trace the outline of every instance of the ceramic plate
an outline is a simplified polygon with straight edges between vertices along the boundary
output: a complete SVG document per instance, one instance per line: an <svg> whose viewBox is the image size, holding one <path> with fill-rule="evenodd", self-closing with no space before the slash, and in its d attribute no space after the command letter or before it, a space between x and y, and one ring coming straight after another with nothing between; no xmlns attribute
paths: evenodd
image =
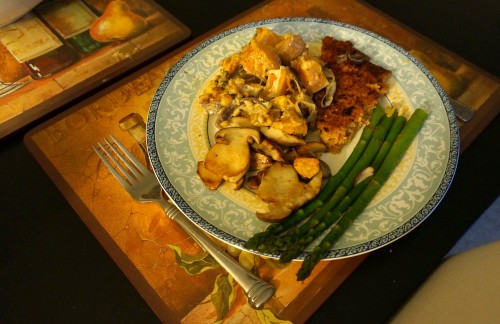
<svg viewBox="0 0 500 324"><path fill-rule="evenodd" d="M428 110L430 114L418 136L391 177L364 212L348 230L338 243L330 250L326 258L333 259L361 254L384 246L403 236L416 227L433 211L445 194L450 185L458 162L459 148L458 127L454 113L443 90L429 72L403 49L390 41L369 31L354 26L332 21L309 18L286 18L261 21L239 26L212 37L192 50L173 66L161 83L152 101L147 122L147 143L149 155L155 172L162 186L176 204L191 220L208 233L227 243L241 248L253 234L263 231L270 224L257 220L255 210L265 210L268 206L258 200L252 192L246 189L235 191L225 185L215 191L207 190L196 174L197 162L203 160L211 144L214 130L206 113L195 103L206 82L218 71L220 60L240 50L253 36L257 27L265 26L279 34L297 33L309 44L320 44L323 37L328 36L353 42L354 46L369 55L374 63L392 71L388 99L408 114L418 107ZM356 138L340 154L325 157L334 172L341 166L356 143ZM298 259L303 259L309 253L307 249Z"/></svg>

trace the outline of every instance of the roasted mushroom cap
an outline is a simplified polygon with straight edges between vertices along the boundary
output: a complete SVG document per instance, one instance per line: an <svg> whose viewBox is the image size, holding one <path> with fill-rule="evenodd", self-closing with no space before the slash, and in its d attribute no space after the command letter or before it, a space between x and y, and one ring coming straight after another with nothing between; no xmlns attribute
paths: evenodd
<svg viewBox="0 0 500 324"><path fill-rule="evenodd" d="M249 169L248 171L259 171L267 168L271 166L273 162L272 158L269 156L265 154L257 152L251 152L251 157Z"/></svg>
<svg viewBox="0 0 500 324"><path fill-rule="evenodd" d="M327 151L327 148L325 144L319 141L310 141L298 147L297 146L296 152L297 150L298 155L305 156L318 156Z"/></svg>
<svg viewBox="0 0 500 324"><path fill-rule="evenodd" d="M309 201L318 194L321 188L322 180L322 174L320 170L308 183L301 182L297 173L292 165L279 162L275 162L271 167L266 170L263 176L256 195L264 201L269 203L269 212L261 213L256 213L257 217L262 220L270 222L278 222L290 215L292 211Z"/></svg>
<svg viewBox="0 0 500 324"><path fill-rule="evenodd" d="M222 182L223 181L222 177L216 174L215 174L207 169L206 168L203 161L199 161L197 167L197 173L200 178L208 189L214 190L217 189Z"/></svg>
<svg viewBox="0 0 500 324"><path fill-rule="evenodd" d="M251 144L252 148L257 152L264 154L270 157L272 160L277 161L284 161L284 154L282 148L273 142L267 139L263 139L258 143L255 142Z"/></svg>
<svg viewBox="0 0 500 324"><path fill-rule="evenodd" d="M283 146L292 147L305 144L304 138L287 133L280 129L271 127L260 127L260 130L263 135L270 140L275 142Z"/></svg>
<svg viewBox="0 0 500 324"><path fill-rule="evenodd" d="M206 169L221 177L226 181L234 183L238 183L245 175L250 165L250 151L249 144L254 141L260 142L260 135L257 130L250 128L230 127L232 128L224 128L218 131L215 135L216 144L211 147L205 158L204 165Z"/></svg>

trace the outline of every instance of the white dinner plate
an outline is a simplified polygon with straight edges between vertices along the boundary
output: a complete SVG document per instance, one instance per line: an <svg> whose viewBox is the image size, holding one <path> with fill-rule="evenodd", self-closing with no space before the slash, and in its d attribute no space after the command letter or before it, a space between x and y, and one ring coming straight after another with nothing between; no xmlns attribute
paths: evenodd
<svg viewBox="0 0 500 324"><path fill-rule="evenodd" d="M459 150L459 133L456 118L446 95L430 72L403 49L385 38L361 28L333 21L310 18L281 18L256 22L239 26L216 35L193 49L172 67L159 86L151 104L147 124L147 144L149 156L156 174L162 186L179 208L195 223L206 232L229 244L244 249L244 244L253 234L263 231L269 224L257 219L254 212L259 209L265 210L267 205L259 201L251 191L245 188L235 191L225 185L214 191L207 189L196 174L197 162L203 160L213 138L213 131L206 112L195 103L205 84L218 70L221 59L239 51L253 36L257 27L264 26L279 34L298 33L308 44L319 44L324 36L351 41L355 47L369 55L372 62L392 71L388 99L408 114L420 107L430 112L429 116L409 150L388 181L367 208L328 253L326 259L334 259L361 254L384 246L407 234L429 216L442 199L450 185L458 162ZM334 173L341 166L357 141L357 137L339 154L326 157ZM304 259L311 250L306 250L298 259ZM279 253L267 256L279 257Z"/></svg>

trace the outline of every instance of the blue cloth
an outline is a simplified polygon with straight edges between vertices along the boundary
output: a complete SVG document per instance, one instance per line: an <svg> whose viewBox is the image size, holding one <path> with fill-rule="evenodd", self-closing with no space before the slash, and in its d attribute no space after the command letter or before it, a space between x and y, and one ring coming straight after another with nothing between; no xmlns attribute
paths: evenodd
<svg viewBox="0 0 500 324"><path fill-rule="evenodd" d="M455 255L466 250L499 240L500 240L500 195L493 203L473 224L447 254L445 258Z"/></svg>

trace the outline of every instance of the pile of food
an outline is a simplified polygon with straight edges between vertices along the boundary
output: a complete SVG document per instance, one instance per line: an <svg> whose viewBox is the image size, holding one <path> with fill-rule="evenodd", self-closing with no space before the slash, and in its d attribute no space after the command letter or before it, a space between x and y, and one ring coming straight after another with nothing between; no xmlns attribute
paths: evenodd
<svg viewBox="0 0 500 324"><path fill-rule="evenodd" d="M209 82L197 100L216 121L215 143L209 150L204 159L198 163L198 174L208 188L215 190L224 182L230 183L235 191L245 185L269 206L269 211L256 213L257 218L274 223L264 232L258 233L247 242L246 248L267 253L283 251L280 261L288 262L295 258L314 240L330 227L334 234L328 234L299 273L298 278L303 280L358 214L360 214L397 165L427 116L424 111L418 109L408 121L393 108L388 116L386 110L378 105L379 98L387 92L387 82L392 72L372 63L367 55L355 48L351 42L337 40L331 37L323 37L320 52L311 50L298 34L279 35L266 28L258 28L253 38L237 53L222 60L217 76ZM323 153L338 153L362 127L363 133L353 152L338 172L332 176L328 166L320 158Z"/></svg>
<svg viewBox="0 0 500 324"><path fill-rule="evenodd" d="M257 213L257 217L266 221L277 222L285 218L293 211L317 195L321 188L323 176L329 175L328 168L318 159L318 153L326 152L326 146L319 141L307 142L305 138L314 126L317 114L317 107L312 96L322 90L325 104L330 104L335 90L335 82L332 71L325 67L319 58L310 54L305 43L299 35L291 34L279 35L266 28L258 28L254 37L240 51L222 61L220 71L216 78L210 81L199 99L199 103L211 114L217 116L216 125L219 130L215 135L215 143L198 166L198 174L209 189L216 189L223 181L230 182L237 191L247 181L248 187L256 191L258 197L269 204L269 212Z"/></svg>
<svg viewBox="0 0 500 324"><path fill-rule="evenodd" d="M269 203L269 213L256 213L260 219L273 222L280 221L319 193L323 178L330 175L329 169L319 158L319 154L329 151L338 152L367 121L380 95L386 91L385 80L390 76L389 72L371 63L365 55L354 48L350 42L337 41L329 37L324 39L321 56L314 55L300 36L295 34L278 35L266 27L258 28L253 38L237 53L222 60L219 73L208 83L198 102L212 115L217 116L216 126L221 130L215 135L215 143L198 167L198 174L209 189L216 189L224 181L232 183L235 190L241 189L246 180L249 188L254 189L258 197ZM306 137L316 129L316 122L321 140L306 141Z"/></svg>

